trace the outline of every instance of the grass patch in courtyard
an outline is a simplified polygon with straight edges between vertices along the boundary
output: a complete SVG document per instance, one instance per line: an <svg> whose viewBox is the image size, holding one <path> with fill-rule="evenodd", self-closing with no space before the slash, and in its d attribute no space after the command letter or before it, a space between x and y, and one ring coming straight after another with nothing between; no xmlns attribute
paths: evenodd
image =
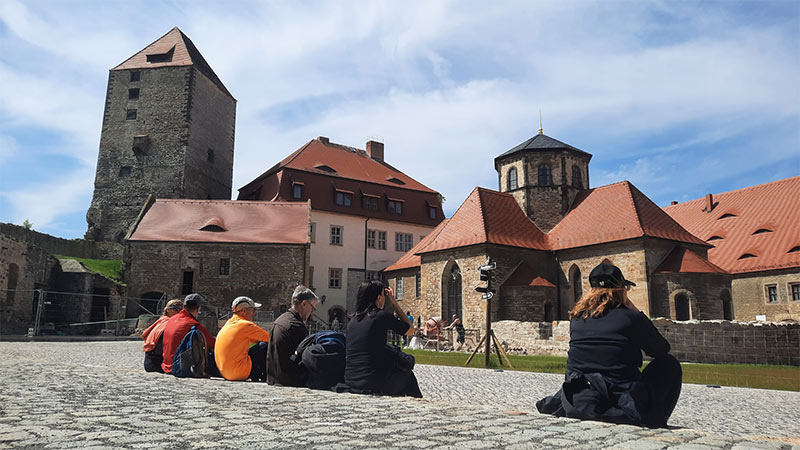
<svg viewBox="0 0 800 450"><path fill-rule="evenodd" d="M121 271L121 260L105 260L81 258L67 256L55 255L59 259L71 259L80 262L90 272L98 274L115 282L121 284L122 280Z"/></svg>
<svg viewBox="0 0 800 450"><path fill-rule="evenodd" d="M681 363L684 383L770 389L794 391L800 391L800 367L767 365ZM542 355L508 355L514 370L533 372L565 374L567 357ZM403 349L407 353L414 355L418 364L426 364L463 367L470 354L457 352L441 352ZM484 368L484 355L481 350L473 359L468 367ZM496 354L491 354L490 368L508 369L506 365L500 366Z"/></svg>

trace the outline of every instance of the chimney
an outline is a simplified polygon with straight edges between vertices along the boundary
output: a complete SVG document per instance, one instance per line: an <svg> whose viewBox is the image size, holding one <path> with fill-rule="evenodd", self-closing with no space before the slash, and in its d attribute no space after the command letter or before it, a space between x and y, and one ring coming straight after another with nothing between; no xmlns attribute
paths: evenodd
<svg viewBox="0 0 800 450"><path fill-rule="evenodd" d="M366 151L369 156L373 159L379 161L384 161L384 145L382 142L378 142L373 140L366 141Z"/></svg>
<svg viewBox="0 0 800 450"><path fill-rule="evenodd" d="M706 200L705 207L704 211L710 213L714 206L712 193L711 195L710 193L706 195L705 200Z"/></svg>
<svg viewBox="0 0 800 450"><path fill-rule="evenodd" d="M672 201L671 200L670 205L677 205L678 203L678 201Z"/></svg>
<svg viewBox="0 0 800 450"><path fill-rule="evenodd" d="M326 145L329 144L329 138L324 136L318 136L317 140L318 140L322 143Z"/></svg>

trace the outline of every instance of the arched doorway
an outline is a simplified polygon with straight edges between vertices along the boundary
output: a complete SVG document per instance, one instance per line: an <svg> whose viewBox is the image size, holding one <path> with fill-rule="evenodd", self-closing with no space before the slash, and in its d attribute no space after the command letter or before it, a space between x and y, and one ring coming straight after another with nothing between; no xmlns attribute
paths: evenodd
<svg viewBox="0 0 800 450"><path fill-rule="evenodd" d="M454 313L463 320L462 309L462 277L458 264L453 261L448 271L446 268L443 278L442 315L445 320L449 321Z"/></svg>
<svg viewBox="0 0 800 450"><path fill-rule="evenodd" d="M732 309L733 309L732 301L730 292L725 288L721 293L722 306L723 312L723 320L733 320L733 313Z"/></svg>
<svg viewBox="0 0 800 450"><path fill-rule="evenodd" d="M683 293L680 293L675 296L675 307L676 315L675 320L679 321L683 321L690 320L690 304L689 299L687 295Z"/></svg>
<svg viewBox="0 0 800 450"><path fill-rule="evenodd" d="M570 275L569 281L572 288L572 301L570 306L574 306L574 304L578 302L582 296L582 288L581 271L577 265L573 264L569 271Z"/></svg>

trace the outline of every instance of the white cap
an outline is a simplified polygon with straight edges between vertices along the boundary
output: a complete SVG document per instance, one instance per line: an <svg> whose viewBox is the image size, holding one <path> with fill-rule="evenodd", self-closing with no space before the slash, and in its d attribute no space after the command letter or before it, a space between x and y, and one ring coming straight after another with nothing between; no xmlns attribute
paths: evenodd
<svg viewBox="0 0 800 450"><path fill-rule="evenodd" d="M244 296L240 296L233 300L232 304L232 308L235 312L238 306L245 303L249 306L254 308L258 308L262 306L260 303L255 302L249 298Z"/></svg>

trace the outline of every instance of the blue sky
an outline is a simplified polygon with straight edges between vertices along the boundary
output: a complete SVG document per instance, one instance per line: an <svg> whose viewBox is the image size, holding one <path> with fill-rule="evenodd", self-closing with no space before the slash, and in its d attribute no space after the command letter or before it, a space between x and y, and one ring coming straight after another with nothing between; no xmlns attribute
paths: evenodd
<svg viewBox="0 0 800 450"><path fill-rule="evenodd" d="M536 134L540 108L546 134L594 154L589 173L592 187L628 179L660 206L797 175L800 171L800 4L796 0L744 2L547 1L501 2L370 2L32 1L2 0L0 4L0 221L20 224L28 218L37 230L68 238L81 237L86 230L85 213L91 199L108 71L177 25L190 37L238 101L233 192L310 139L323 134L335 142L362 148L367 139L379 136L385 143L387 161L445 196L445 212L450 216L475 185L498 189L492 158Z"/></svg>

